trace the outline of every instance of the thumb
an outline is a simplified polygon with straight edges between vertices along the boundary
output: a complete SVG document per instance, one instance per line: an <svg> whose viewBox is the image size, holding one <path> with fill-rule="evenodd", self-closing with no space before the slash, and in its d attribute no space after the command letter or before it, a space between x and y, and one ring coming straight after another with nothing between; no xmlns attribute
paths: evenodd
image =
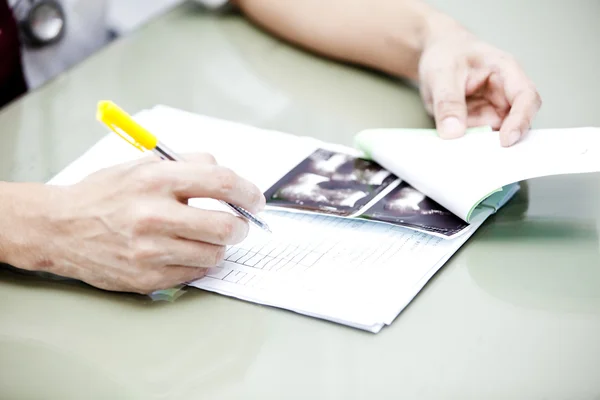
<svg viewBox="0 0 600 400"><path fill-rule="evenodd" d="M438 78L433 80L431 88L434 115L437 129L440 135L443 139L452 139L457 138L463 135L466 129L467 112L465 88L466 82L466 73L454 70L440 72Z"/></svg>

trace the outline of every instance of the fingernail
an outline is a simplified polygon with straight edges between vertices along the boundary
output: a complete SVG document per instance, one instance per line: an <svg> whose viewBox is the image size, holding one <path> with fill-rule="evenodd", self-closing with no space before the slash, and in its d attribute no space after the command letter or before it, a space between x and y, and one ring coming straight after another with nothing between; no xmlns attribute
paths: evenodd
<svg viewBox="0 0 600 400"><path fill-rule="evenodd" d="M508 136L508 141L507 146L511 146L517 142L520 138L521 135L520 132L515 130L516 131L511 131Z"/></svg>
<svg viewBox="0 0 600 400"><path fill-rule="evenodd" d="M457 138L461 136L464 132L464 128L462 123L455 117L448 117L443 120L441 124L440 135L442 138L449 139Z"/></svg>

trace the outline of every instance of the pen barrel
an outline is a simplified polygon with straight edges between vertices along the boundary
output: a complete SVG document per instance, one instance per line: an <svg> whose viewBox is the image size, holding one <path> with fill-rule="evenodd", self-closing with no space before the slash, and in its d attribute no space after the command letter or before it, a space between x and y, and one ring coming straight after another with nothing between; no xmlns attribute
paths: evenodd
<svg viewBox="0 0 600 400"><path fill-rule="evenodd" d="M183 161L180 156L179 156L162 143L158 142L156 146L153 150L159 157L165 160L176 161Z"/></svg>

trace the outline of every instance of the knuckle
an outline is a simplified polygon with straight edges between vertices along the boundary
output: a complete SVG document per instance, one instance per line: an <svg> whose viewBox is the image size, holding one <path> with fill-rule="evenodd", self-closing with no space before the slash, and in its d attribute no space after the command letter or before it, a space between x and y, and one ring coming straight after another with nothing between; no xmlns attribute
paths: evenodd
<svg viewBox="0 0 600 400"><path fill-rule="evenodd" d="M441 117L445 116L449 114L454 114L462 112L465 106L464 104L464 100L454 97L448 96L435 101L434 108L437 115Z"/></svg>
<svg viewBox="0 0 600 400"><path fill-rule="evenodd" d="M161 252L158 247L149 245L143 244L139 242L132 247L130 254L130 263L139 268L146 267L154 263L153 261L161 257Z"/></svg>
<svg viewBox="0 0 600 400"><path fill-rule="evenodd" d="M220 243L230 243L234 237L236 232L236 222L233 217L228 216L222 220L219 224L216 229L217 238Z"/></svg>
<svg viewBox="0 0 600 400"><path fill-rule="evenodd" d="M213 164L218 164L214 155L210 153L202 153L202 156L206 163Z"/></svg>
<svg viewBox="0 0 600 400"><path fill-rule="evenodd" d="M156 209L148 205L137 204L133 210L132 214L132 233L136 236L144 235L159 229L167 223L167 218L156 210Z"/></svg>
<svg viewBox="0 0 600 400"><path fill-rule="evenodd" d="M160 189L164 187L168 184L165 174L161 173L161 168L157 168L164 165L160 164L153 164L141 165L138 166L134 169L133 174L134 182L137 182L141 189L146 190L152 191Z"/></svg>
<svg viewBox="0 0 600 400"><path fill-rule="evenodd" d="M231 170L227 168L219 167L217 174L217 178L219 191L223 194L227 194L232 192L235 188L238 182L237 175Z"/></svg>
<svg viewBox="0 0 600 400"><path fill-rule="evenodd" d="M456 97L450 96L446 96L444 97L436 100L435 103L435 107L439 109L457 108L461 107L464 103L464 101Z"/></svg>

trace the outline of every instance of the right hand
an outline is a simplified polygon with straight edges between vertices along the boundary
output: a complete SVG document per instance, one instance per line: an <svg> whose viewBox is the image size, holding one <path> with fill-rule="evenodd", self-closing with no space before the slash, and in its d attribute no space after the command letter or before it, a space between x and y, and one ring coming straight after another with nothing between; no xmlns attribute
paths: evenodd
<svg viewBox="0 0 600 400"><path fill-rule="evenodd" d="M40 193L23 194L23 200L15 199L15 207L19 207L14 234L19 235L17 242L23 245L10 262L17 267L35 270L42 270L77 279L106 290L148 293L198 279L205 275L207 268L214 267L223 260L226 245L237 244L246 237L249 227L246 221L228 212L205 210L188 206L187 201L192 198L209 198L227 201L255 213L264 207L265 199L258 188L229 170L217 165L211 155L200 155L183 162L162 161L153 157L101 170L72 186L62 187L44 185Z"/></svg>

